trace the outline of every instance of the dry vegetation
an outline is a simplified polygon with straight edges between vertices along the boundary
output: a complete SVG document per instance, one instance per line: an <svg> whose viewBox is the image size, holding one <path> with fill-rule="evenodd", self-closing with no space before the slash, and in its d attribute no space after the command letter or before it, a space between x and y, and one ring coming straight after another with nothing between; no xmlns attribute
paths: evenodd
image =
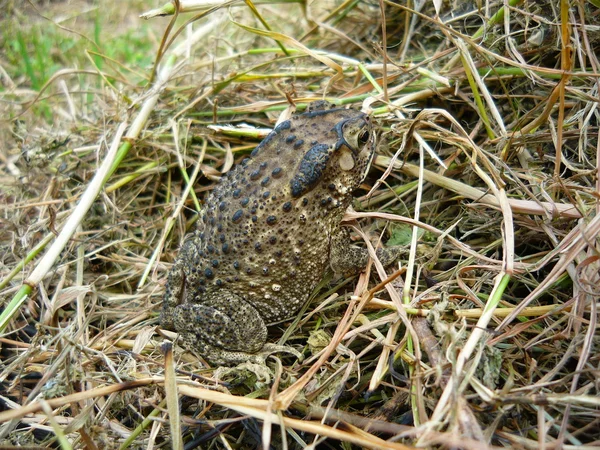
<svg viewBox="0 0 600 450"><path fill-rule="evenodd" d="M233 7L142 21L135 16L155 6L137 2L114 14L104 31L149 26L143 51L128 37L113 58L81 37L81 65L64 65L43 79L35 78L36 48L18 45L18 34L2 36L0 109L0 298L3 304L0 375L0 444L71 448L311 448L549 448L600 447L598 299L600 295L598 141L600 10L595 1L427 1L419 12L400 2L368 0L257 5L258 15L240 1ZM285 342L304 352L303 362L279 354L264 367L214 368L177 346L163 345L172 335L156 326L167 272L214 181L251 150L282 113L320 98L373 111L379 134L378 156L347 221L370 243L406 244L409 256L386 274L376 263L357 279L328 278L301 316L270 329L271 342ZM2 29L24 17L64 35L87 34L85 17L57 21L57 9L98 9L85 2L36 2L36 7L0 1L7 12ZM21 51L14 65L8 55L13 37ZM156 72L149 62L160 58ZM27 44L26 26L20 42Z"/></svg>

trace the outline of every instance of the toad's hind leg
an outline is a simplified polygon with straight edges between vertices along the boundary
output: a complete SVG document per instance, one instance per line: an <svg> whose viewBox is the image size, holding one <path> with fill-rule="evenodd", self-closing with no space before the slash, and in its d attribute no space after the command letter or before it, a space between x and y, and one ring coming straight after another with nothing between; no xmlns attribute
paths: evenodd
<svg viewBox="0 0 600 450"><path fill-rule="evenodd" d="M185 294L185 274L183 267L185 263L182 258L178 258L170 272L169 271L160 318L160 322L163 327L171 330L175 329L174 318L174 314L175 308L183 302L183 298Z"/></svg>
<svg viewBox="0 0 600 450"><path fill-rule="evenodd" d="M261 362L271 353L282 351L299 355L288 347L265 344L267 337L267 327L256 309L241 298L233 294L220 291L218 295L211 298L203 298L201 303L187 303L176 306L173 310L173 321L175 330L180 333L184 347L197 352L214 364L233 365L248 361Z"/></svg>
<svg viewBox="0 0 600 450"><path fill-rule="evenodd" d="M198 259L197 233L188 235L182 246L178 256L169 272L160 317L160 322L163 327L171 330L175 330L174 317L175 309L180 305L188 301L188 297L192 294L187 288L197 286L199 281L197 274L189 269L193 262Z"/></svg>

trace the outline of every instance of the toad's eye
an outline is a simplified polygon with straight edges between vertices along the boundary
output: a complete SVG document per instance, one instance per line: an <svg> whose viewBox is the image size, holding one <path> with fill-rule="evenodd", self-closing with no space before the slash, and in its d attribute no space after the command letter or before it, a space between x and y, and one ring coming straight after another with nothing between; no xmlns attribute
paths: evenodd
<svg viewBox="0 0 600 450"><path fill-rule="evenodd" d="M370 134L368 130L363 130L359 133L358 138L359 142L363 143L361 144L365 144L369 141L370 135Z"/></svg>

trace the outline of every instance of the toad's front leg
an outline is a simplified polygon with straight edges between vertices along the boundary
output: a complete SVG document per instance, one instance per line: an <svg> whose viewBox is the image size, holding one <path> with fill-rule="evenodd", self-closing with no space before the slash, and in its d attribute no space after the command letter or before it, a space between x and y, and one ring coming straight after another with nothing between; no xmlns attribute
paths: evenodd
<svg viewBox="0 0 600 450"><path fill-rule="evenodd" d="M358 247L352 244L349 229L342 227L338 227L332 235L330 251L330 265L334 272L346 276L351 276L356 274L365 268L367 264L369 256L369 251L365 248ZM393 246L389 247L376 249L376 255L384 267L391 264L407 253L407 249L402 246Z"/></svg>

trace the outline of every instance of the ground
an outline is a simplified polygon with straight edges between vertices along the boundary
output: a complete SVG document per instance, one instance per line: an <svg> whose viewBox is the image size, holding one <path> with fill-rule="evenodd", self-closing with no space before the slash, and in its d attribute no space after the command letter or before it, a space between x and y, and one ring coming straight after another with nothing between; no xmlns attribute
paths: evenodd
<svg viewBox="0 0 600 450"><path fill-rule="evenodd" d="M597 304L599 295L598 62L595 53L599 12L595 2L512 1L505 11L502 2L428 2L417 12L398 2L257 2L255 12L246 3L214 11L181 11L177 17L139 18L160 4L148 1L115 2L71 1L0 2L0 301L4 308L0 320L0 445L76 448L184 448L287 448L380 448L500 446L522 448L597 446L599 421ZM167 273L206 196L223 173L246 157L282 116L322 98L371 113L379 135L375 161L345 219L358 243L406 245L408 257L386 271L375 262L360 276L341 280L328 273L306 308L296 318L269 328L269 343L292 345L304 354L304 361L287 356L231 369L214 367L170 341L175 336L157 326Z"/></svg>

